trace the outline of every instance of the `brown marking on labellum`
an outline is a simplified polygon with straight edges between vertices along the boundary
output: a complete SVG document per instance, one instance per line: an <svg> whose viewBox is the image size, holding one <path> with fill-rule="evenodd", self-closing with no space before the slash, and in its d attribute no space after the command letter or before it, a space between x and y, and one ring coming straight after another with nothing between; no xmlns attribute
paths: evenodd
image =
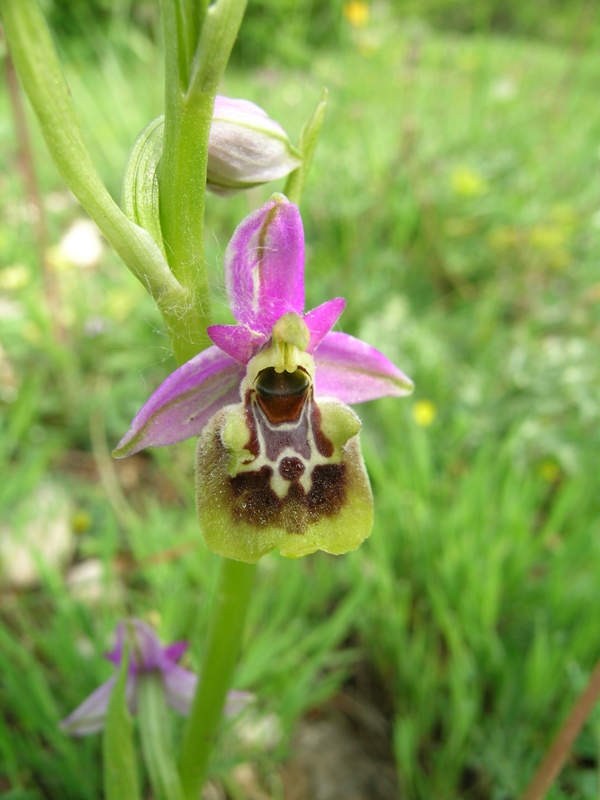
<svg viewBox="0 0 600 800"><path fill-rule="evenodd" d="M324 434L321 427L322 417L320 410L313 399L311 406L311 423L314 434L318 452L326 458L331 458L334 452L334 445Z"/></svg>
<svg viewBox="0 0 600 800"><path fill-rule="evenodd" d="M317 518L323 515L332 516L338 512L344 504L346 492L345 479L345 464L325 464L314 467L312 471L312 487L306 498L306 505Z"/></svg>
<svg viewBox="0 0 600 800"><path fill-rule="evenodd" d="M346 466L342 464L317 465L312 472L312 485L310 491L306 493L297 478L291 481L286 497L280 499L271 488L270 482L272 468L264 465L259 472L247 471L228 478L232 496L232 514L235 521L244 521L256 527L272 526L281 528L290 534L304 534L310 524L322 518L336 515L345 503L346 493ZM299 465L303 467L299 459L282 459L280 470L285 461L292 462L298 461Z"/></svg>
<svg viewBox="0 0 600 800"><path fill-rule="evenodd" d="M306 492L300 481L311 458L311 439L322 457L331 458L334 452L334 445L321 430L322 419L320 411L313 397L309 376L300 368L293 373L278 373L270 366L259 373L254 389L248 389L244 396L245 417L249 439L245 447L256 459L261 455L261 440L265 447L264 456L271 464L263 464L260 469L241 469L235 477L227 476L233 521L245 522L255 527L277 527L291 534L304 534L309 525L324 517L330 517L339 513L346 500L346 468L344 464L321 464L311 468L310 490ZM278 469L279 475L289 483L285 496L280 498L271 485L274 469ZM279 457L286 449L292 450L297 456L287 455L277 464ZM223 442L217 436L218 448L223 449Z"/></svg>
<svg viewBox="0 0 600 800"><path fill-rule="evenodd" d="M310 379L304 370L299 368L292 373L286 371L279 373L271 366L259 372L255 385L258 404L271 424L277 424L296 421L299 417L310 389Z"/></svg>
<svg viewBox="0 0 600 800"><path fill-rule="evenodd" d="M360 452L358 437L353 437L342 447L340 464L305 464L306 472L298 479L287 484L287 495L281 499L271 487L272 481L279 490L282 483L281 475L273 473L283 460L283 454L276 464L263 464L255 470L242 471L232 478L230 472L231 453L223 442L222 432L229 415L237 410L225 407L215 414L201 435L196 451L196 501L203 531L209 547L224 556L254 563L263 554L276 547L292 557L320 548L335 553L346 551L345 527L351 537L356 524L360 527L357 538L350 540L354 547L368 534L372 520L371 494ZM311 482L304 480L310 468Z"/></svg>
<svg viewBox="0 0 600 800"><path fill-rule="evenodd" d="M285 480L293 482L299 479L305 471L305 467L301 459L294 457L284 457L279 464L279 473Z"/></svg>
<svg viewBox="0 0 600 800"><path fill-rule="evenodd" d="M229 480L233 495L235 499L232 510L234 519L239 520L244 520L255 526L267 526L276 524L276 518L280 512L281 502L271 487L270 480L272 473L272 468L268 466L263 466L260 471L255 472L251 471L240 473Z"/></svg>

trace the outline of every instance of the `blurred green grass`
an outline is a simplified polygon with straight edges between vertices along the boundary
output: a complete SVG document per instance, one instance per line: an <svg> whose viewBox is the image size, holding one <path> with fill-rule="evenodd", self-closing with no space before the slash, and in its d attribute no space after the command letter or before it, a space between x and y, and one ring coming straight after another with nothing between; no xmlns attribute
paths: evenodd
<svg viewBox="0 0 600 800"><path fill-rule="evenodd" d="M295 135L326 84L332 101L302 205L307 241L307 308L341 293L349 302L341 326L378 346L402 366L418 385L413 399L379 401L362 408L364 450L377 502L374 535L356 552L340 559L316 555L294 564L272 555L262 561L237 685L257 694L251 725L224 730L213 771L224 772L239 759L255 759L268 777L286 755L290 733L301 714L331 697L364 659L375 669L384 688L400 788L407 798L515 798L592 668L599 651L600 503L597 487L600 283L599 56L591 50L484 35L443 35L374 14L366 28L345 27L338 49L315 52L311 68L229 71L223 93L255 100ZM65 498L62 514L74 534L73 551L59 568L41 564L37 588L2 587L0 667L0 790L5 798L93 798L100 794L98 738L72 742L55 725L111 672L100 658L118 618L130 613L155 621L164 640L191 638L190 666L198 667L217 564L198 534L193 505L192 442L111 465L104 451L119 440L141 403L174 366L158 315L143 290L106 248L98 264L84 270L68 263L56 245L81 212L62 186L32 122L31 129L49 229L49 262L60 284L61 303L47 309L29 207L15 166L16 141L5 91L0 91L0 501L4 529L21 538L40 510L40 490ZM124 29L118 46L98 31L93 61L81 57L81 47L65 51L68 78L97 166L116 197L129 146L145 123L161 110L161 66L157 48L138 31L130 42ZM228 321L221 262L226 243L241 216L267 198L275 186L227 202L211 197L207 208L208 252L218 320ZM593 716L550 798L597 798L600 718ZM73 566L92 560L101 566L93 592L77 592L67 578ZM269 747L248 733L262 718L276 731ZM52 318L66 329L66 342L54 339Z"/></svg>

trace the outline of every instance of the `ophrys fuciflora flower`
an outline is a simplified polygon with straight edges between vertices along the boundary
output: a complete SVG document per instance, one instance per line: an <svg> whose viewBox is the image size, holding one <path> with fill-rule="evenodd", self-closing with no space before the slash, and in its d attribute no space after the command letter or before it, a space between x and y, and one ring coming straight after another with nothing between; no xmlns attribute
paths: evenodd
<svg viewBox="0 0 600 800"><path fill-rule="evenodd" d="M336 555L356 548L370 533L373 521L372 497L358 438L361 422L349 405L387 396L403 396L412 392L412 382L378 350L349 335L331 330L345 307L343 298L335 298L304 314L304 233L298 208L281 195L276 195L262 208L248 216L237 228L224 256L228 303L238 325L213 325L207 330L214 344L178 369L156 390L134 419L131 428L113 453L118 457L130 455L145 447L165 445L199 435L196 460L197 506L202 529L208 546L222 556L252 563L276 547L287 557L299 557L320 549Z"/></svg>

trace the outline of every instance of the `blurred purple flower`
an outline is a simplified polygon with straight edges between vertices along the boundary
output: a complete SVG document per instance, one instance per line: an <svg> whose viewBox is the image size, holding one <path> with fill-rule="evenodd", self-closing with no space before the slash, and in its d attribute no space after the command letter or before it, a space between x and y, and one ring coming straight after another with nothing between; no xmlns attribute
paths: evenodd
<svg viewBox="0 0 600 800"><path fill-rule="evenodd" d="M129 650L129 662L126 689L127 704L131 713L135 713L137 705L137 685L140 674L156 672L162 675L167 703L180 714L188 715L197 684L197 676L176 663L188 647L187 643L183 641L164 647L150 626L138 619L130 619L119 623L116 632L115 648L104 656L119 668L126 642ZM60 722L60 727L71 735L81 736L97 732L103 728L111 693L117 679L116 673L98 688L76 709L66 718ZM242 710L250 698L248 692L230 691L224 713L235 714Z"/></svg>

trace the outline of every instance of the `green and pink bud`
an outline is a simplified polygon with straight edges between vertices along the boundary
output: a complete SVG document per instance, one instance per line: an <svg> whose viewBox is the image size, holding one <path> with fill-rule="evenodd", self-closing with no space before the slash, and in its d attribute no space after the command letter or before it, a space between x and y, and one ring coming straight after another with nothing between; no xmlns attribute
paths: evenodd
<svg viewBox="0 0 600 800"><path fill-rule="evenodd" d="M270 118L261 108L250 101L216 96L208 144L207 188L214 193L225 196L284 177L302 164L302 155L291 143L285 131L280 124Z"/></svg>

